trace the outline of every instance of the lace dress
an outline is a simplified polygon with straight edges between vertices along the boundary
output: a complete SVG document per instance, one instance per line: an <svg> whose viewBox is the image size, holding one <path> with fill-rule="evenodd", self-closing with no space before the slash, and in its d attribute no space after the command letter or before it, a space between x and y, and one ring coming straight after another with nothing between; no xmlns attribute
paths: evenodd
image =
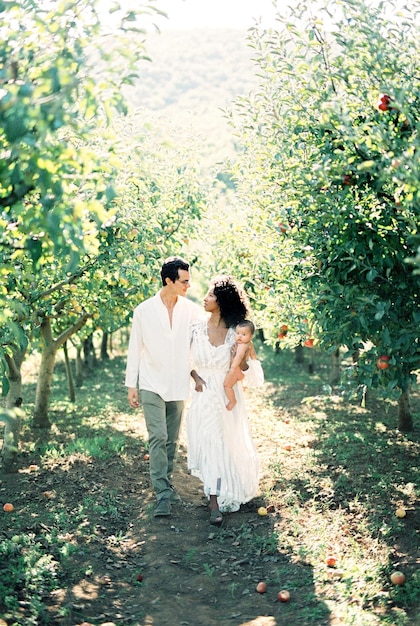
<svg viewBox="0 0 420 626"><path fill-rule="evenodd" d="M207 320L193 324L192 331L192 343L193 367L207 384L203 392L193 391L191 404L186 419L188 442L188 467L192 474L202 481L205 495L217 494L220 511L225 512L237 511L242 504L252 499L258 493L259 473L259 459L250 432L246 413L244 395L241 382L237 383L234 388L237 403L232 411L226 411L227 399L224 392L223 384L225 376L230 366L231 349L235 341L235 334L233 329L228 330L224 344L216 347L209 342L207 330Z"/></svg>

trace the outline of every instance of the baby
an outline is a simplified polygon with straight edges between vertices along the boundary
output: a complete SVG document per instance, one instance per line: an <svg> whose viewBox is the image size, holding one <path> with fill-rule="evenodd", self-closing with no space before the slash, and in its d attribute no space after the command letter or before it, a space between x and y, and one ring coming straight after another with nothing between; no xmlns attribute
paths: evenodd
<svg viewBox="0 0 420 626"><path fill-rule="evenodd" d="M225 393L228 399L227 410L232 410L237 403L233 387L238 381L243 379L244 375L240 367L242 362L245 362L249 359L257 359L252 340L256 328L251 320L245 320L237 324L235 331L235 335L236 343L232 350L232 357L229 371L226 375L224 382L224 387Z"/></svg>

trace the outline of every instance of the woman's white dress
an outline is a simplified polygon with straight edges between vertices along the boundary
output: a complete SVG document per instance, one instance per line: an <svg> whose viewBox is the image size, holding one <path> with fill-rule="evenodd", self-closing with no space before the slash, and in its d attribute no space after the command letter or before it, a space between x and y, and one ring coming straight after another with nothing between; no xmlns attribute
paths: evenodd
<svg viewBox="0 0 420 626"><path fill-rule="evenodd" d="M218 498L219 509L223 512L237 511L242 504L252 499L258 493L259 475L259 458L250 431L246 413L244 395L241 382L237 383L234 388L237 403L231 412L226 409L227 400L223 385L226 374L230 366L231 350L235 340L235 334L233 329L228 330L224 344L216 347L209 343L206 320L193 324L192 331L192 345L193 367L207 384L202 392L193 391L192 400L187 416L188 454L188 467L192 474L202 480L205 496L216 494Z"/></svg>

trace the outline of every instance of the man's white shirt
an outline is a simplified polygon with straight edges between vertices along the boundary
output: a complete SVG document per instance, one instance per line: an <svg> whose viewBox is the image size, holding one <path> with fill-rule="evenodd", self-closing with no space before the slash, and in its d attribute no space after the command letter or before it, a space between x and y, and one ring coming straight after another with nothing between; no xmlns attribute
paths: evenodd
<svg viewBox="0 0 420 626"><path fill-rule="evenodd" d="M190 340L191 324L195 321L204 317L204 310L186 297L179 296L173 309L171 326L168 311L159 293L139 304L134 310L128 350L125 384L127 387L144 389L158 394L165 401L173 401L186 400L190 392Z"/></svg>

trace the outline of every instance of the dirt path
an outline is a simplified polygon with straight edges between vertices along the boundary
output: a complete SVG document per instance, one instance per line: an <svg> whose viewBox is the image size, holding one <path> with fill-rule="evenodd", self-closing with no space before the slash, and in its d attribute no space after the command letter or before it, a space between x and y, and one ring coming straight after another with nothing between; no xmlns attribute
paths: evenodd
<svg viewBox="0 0 420 626"><path fill-rule="evenodd" d="M183 503L174 506L170 519L155 519L152 515L154 504L148 477L148 466L141 451L131 453L131 469L119 461L101 471L101 492L117 489L121 514L127 523L115 525L114 535L123 534L121 539L112 538L108 524L103 527L106 537L99 537L97 550L89 546L90 560L94 559L93 574L89 579L79 580L72 592L74 607L84 619L94 624L103 623L173 626L182 625L206 626L230 624L273 626L281 612L285 617L287 610L273 596L256 594L255 587L258 581L273 575L281 556L273 551L270 539L276 517L275 513L262 519L256 511L265 502L262 494L236 513L226 516L221 530L210 526L207 501L203 496L201 483L186 471L186 440L183 428L174 482ZM257 417L262 406L260 396L253 394L253 399L248 398L249 411L253 418L253 434L260 452L262 467L262 485L267 479L267 465L279 442L275 432L276 415L269 427ZM136 426L136 434L146 438L142 421ZM98 470L92 468L92 478L97 482ZM63 624L82 623L69 620ZM140 573L142 582L135 581Z"/></svg>
<svg viewBox="0 0 420 626"><path fill-rule="evenodd" d="M29 456L17 474L3 474L0 488L3 493L13 493L21 527L44 542L46 535L54 532L54 524L46 525L45 519L67 519L67 526L74 530L58 537L70 554L65 563L63 586L44 602L50 606L52 624L64 626L114 624L118 626L211 626L215 625L270 626L290 622L293 608L291 603L283 604L277 601L277 591L259 595L254 589L259 580L278 580L279 587L286 568L302 568L302 592L313 593L310 568L289 562L273 542L273 530L281 521L281 510L260 518L256 511L265 501L262 493L238 512L226 516L222 529L210 527L208 507L199 481L189 475L186 469L186 444L184 427L174 481L183 503L174 506L171 518L154 519L152 515L154 505L144 447L139 447L139 439L146 439L143 420L131 414L130 421L115 422L113 426L128 435L130 443L122 455L117 455L109 462L75 458L55 459L35 472L28 469L37 459ZM263 488L268 479L268 465L282 439L280 414L266 405L261 394L254 391L247 400L252 431L261 459ZM294 625L307 623L294 616ZM331 622L317 621L317 626Z"/></svg>

